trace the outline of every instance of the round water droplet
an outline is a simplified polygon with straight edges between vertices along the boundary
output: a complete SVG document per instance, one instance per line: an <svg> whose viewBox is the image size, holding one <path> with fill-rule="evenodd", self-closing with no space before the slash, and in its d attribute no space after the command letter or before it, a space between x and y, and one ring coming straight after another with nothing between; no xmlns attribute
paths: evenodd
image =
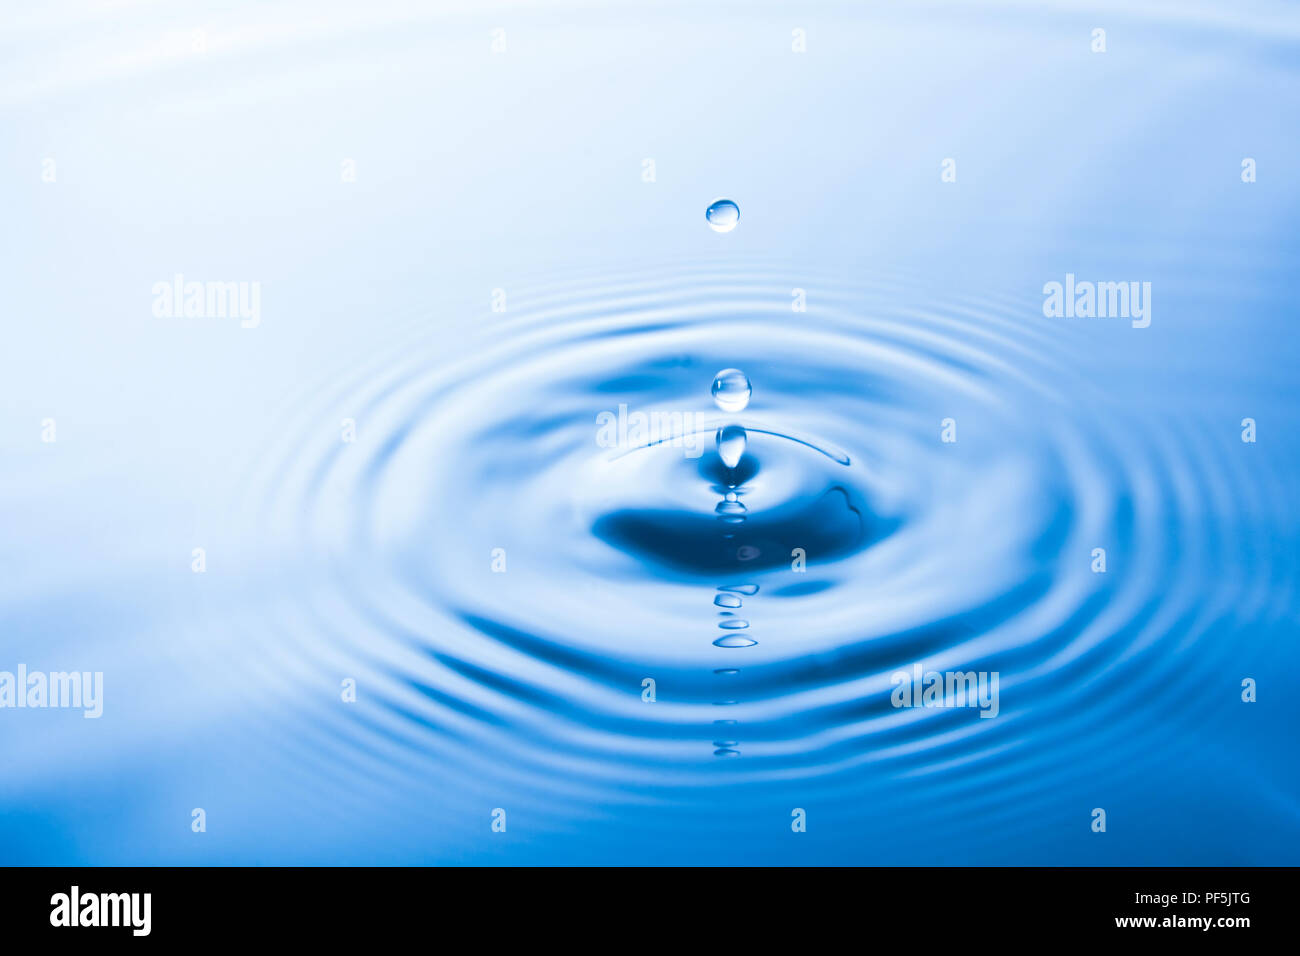
<svg viewBox="0 0 1300 956"><path fill-rule="evenodd" d="M726 467L735 469L744 454L747 442L747 434L742 426L733 424L720 428L717 432L715 438L719 456ZM746 509L738 502L723 502L729 505L736 505L742 513Z"/></svg>
<svg viewBox="0 0 1300 956"><path fill-rule="evenodd" d="M711 390L715 402L722 410L730 412L741 411L747 407L752 393L751 382L743 371L733 368L726 368L716 374Z"/></svg>
<svg viewBox="0 0 1300 956"><path fill-rule="evenodd" d="M733 608L738 608L742 606L742 600L738 595L726 593L716 595L714 600L714 604L720 607Z"/></svg>
<svg viewBox="0 0 1300 956"><path fill-rule="evenodd" d="M734 630L744 629L749 627L749 621L735 618L728 618L719 622L718 626L723 629Z"/></svg>
<svg viewBox="0 0 1300 956"><path fill-rule="evenodd" d="M712 642L715 646L727 648L735 648L755 646L758 642L754 640L740 635L730 634L718 638Z"/></svg>
<svg viewBox="0 0 1300 956"><path fill-rule="evenodd" d="M715 512L725 516L744 515L747 511L746 507L738 501L731 502L723 500L719 502L715 507Z"/></svg>
<svg viewBox="0 0 1300 956"><path fill-rule="evenodd" d="M735 202L728 199L719 199L712 203L706 210L706 219L711 227L718 232L728 232L735 228L738 222L740 214L739 207Z"/></svg>

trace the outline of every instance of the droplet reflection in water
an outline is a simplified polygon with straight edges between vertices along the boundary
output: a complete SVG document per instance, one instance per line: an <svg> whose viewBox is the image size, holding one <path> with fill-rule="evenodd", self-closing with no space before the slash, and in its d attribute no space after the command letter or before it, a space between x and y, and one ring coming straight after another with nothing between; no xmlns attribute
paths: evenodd
<svg viewBox="0 0 1300 956"><path fill-rule="evenodd" d="M715 646L727 648L735 648L755 646L758 642L752 639L736 634L729 634L712 641Z"/></svg>
<svg viewBox="0 0 1300 956"><path fill-rule="evenodd" d="M724 411L733 412L740 411L746 408L750 400L752 389L750 381L743 371L733 368L727 368L718 372L714 379L711 391L716 404Z"/></svg>
<svg viewBox="0 0 1300 956"><path fill-rule="evenodd" d="M735 202L728 199L719 199L712 203L706 210L706 218L711 228L718 232L728 232L735 228L739 219L739 207Z"/></svg>

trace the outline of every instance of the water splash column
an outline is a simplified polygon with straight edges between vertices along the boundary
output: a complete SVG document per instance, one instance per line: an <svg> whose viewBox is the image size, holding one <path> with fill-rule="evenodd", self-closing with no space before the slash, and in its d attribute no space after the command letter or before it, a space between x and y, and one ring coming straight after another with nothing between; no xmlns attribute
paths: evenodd
<svg viewBox="0 0 1300 956"><path fill-rule="evenodd" d="M715 435L716 452L727 471L726 492L715 508L724 539L734 539L736 527L744 523L747 509L740 499L743 493L737 470L746 450L747 434L739 423L720 426ZM738 614L746 598L758 592L756 584L726 584L717 588L712 602L719 611L718 627L726 632L712 642L719 648L739 648L756 646L757 641L740 631L748 631L749 621ZM719 408L727 412L738 412L747 407L752 391L748 377L739 369L729 368L721 371L713 378L712 395ZM735 719L723 718L715 720L714 755L720 757L739 756ZM734 680L741 670L736 667L723 667L714 669L714 674L724 680ZM714 703L718 706L730 706L737 702L725 691Z"/></svg>

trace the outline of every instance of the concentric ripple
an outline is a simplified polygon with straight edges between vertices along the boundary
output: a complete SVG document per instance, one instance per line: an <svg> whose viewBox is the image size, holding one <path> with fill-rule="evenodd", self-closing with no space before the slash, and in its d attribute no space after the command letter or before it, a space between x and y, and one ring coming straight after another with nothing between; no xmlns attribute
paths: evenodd
<svg viewBox="0 0 1300 956"><path fill-rule="evenodd" d="M1191 717L1144 720L1138 716L1196 690L1228 653L1224 623L1282 616L1292 600L1293 554L1264 581L1260 563L1232 560L1234 551L1267 546L1269 530L1241 512L1241 502L1268 498L1273 521L1295 518L1268 472L1232 473L1224 434L1194 410L1120 409L1094 388L1072 352L1082 331L1042 319L1035 302L933 296L906 278L885 275L850 284L835 275L783 275L778 264L667 266L624 277L584 277L512 293L510 314L470 319L454 353L413 322L409 339L303 400L249 492L265 521L296 513L295 540L311 540L321 566L284 599L311 606L315 638L330 649L301 662L311 681L357 673L374 707L365 723L331 709L311 731L363 750L381 743L393 774L494 775L529 781L545 792L678 794L721 783L780 788L816 776L853 791L917 775L950 775L923 798L939 802L997 784L1000 799L1041 797L1060 778L1123 762ZM997 672L1001 697L995 720L971 708L894 707L893 676L914 670ZM714 404L710 385L720 369L743 369L753 387L749 404L729 411ZM635 413L683 424L671 435L627 434L602 442L600 422L629 423ZM359 440L342 443L331 429L342 413L356 418ZM790 311L791 285L817 289L805 314Z"/></svg>

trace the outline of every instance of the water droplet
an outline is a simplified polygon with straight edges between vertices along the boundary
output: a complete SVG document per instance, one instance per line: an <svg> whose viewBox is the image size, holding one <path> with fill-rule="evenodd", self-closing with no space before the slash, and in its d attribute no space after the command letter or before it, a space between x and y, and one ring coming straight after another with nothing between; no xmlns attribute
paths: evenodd
<svg viewBox="0 0 1300 956"><path fill-rule="evenodd" d="M735 468L739 463L745 451L747 440L745 429L739 425L733 424L718 429L715 439L719 456L726 467ZM739 511L745 511L744 506L738 502L723 502L723 504L739 506Z"/></svg>
<svg viewBox="0 0 1300 956"><path fill-rule="evenodd" d="M742 561L746 561L755 559L759 557L761 552L757 547L750 545L742 545L737 550L737 558Z"/></svg>
<svg viewBox="0 0 1300 956"><path fill-rule="evenodd" d="M719 622L718 626L723 629L734 630L744 629L749 627L749 621L735 618L728 618Z"/></svg>
<svg viewBox="0 0 1300 956"><path fill-rule="evenodd" d="M727 748L721 748L714 751L714 755L718 757L736 757L741 754L738 750Z"/></svg>
<svg viewBox="0 0 1300 956"><path fill-rule="evenodd" d="M720 607L737 608L742 606L742 602L740 597L734 594L723 593L716 596L714 600L714 604Z"/></svg>
<svg viewBox="0 0 1300 956"><path fill-rule="evenodd" d="M733 748L738 746L738 741L716 740L712 742L714 746L720 748Z"/></svg>
<svg viewBox="0 0 1300 956"><path fill-rule="evenodd" d="M752 387L749 379L743 371L733 368L727 368L718 372L713 382L711 390L715 402L722 410L730 412L741 411L747 407L752 393Z"/></svg>
<svg viewBox="0 0 1300 956"><path fill-rule="evenodd" d="M733 592L739 594L750 596L756 594L759 590L759 586L755 584L742 584L738 585L734 585L720 586L717 590L724 592Z"/></svg>
<svg viewBox="0 0 1300 956"><path fill-rule="evenodd" d="M740 214L739 207L735 202L728 199L719 199L712 203L706 210L706 219L711 227L718 232L730 232L738 222Z"/></svg>
<svg viewBox="0 0 1300 956"><path fill-rule="evenodd" d="M713 673L719 675L734 675L739 673L739 669L735 668L721 668L717 669L714 669Z"/></svg>
<svg viewBox="0 0 1300 956"><path fill-rule="evenodd" d="M730 634L718 638L712 642L715 646L729 648L734 648L755 646L758 642L742 635Z"/></svg>

